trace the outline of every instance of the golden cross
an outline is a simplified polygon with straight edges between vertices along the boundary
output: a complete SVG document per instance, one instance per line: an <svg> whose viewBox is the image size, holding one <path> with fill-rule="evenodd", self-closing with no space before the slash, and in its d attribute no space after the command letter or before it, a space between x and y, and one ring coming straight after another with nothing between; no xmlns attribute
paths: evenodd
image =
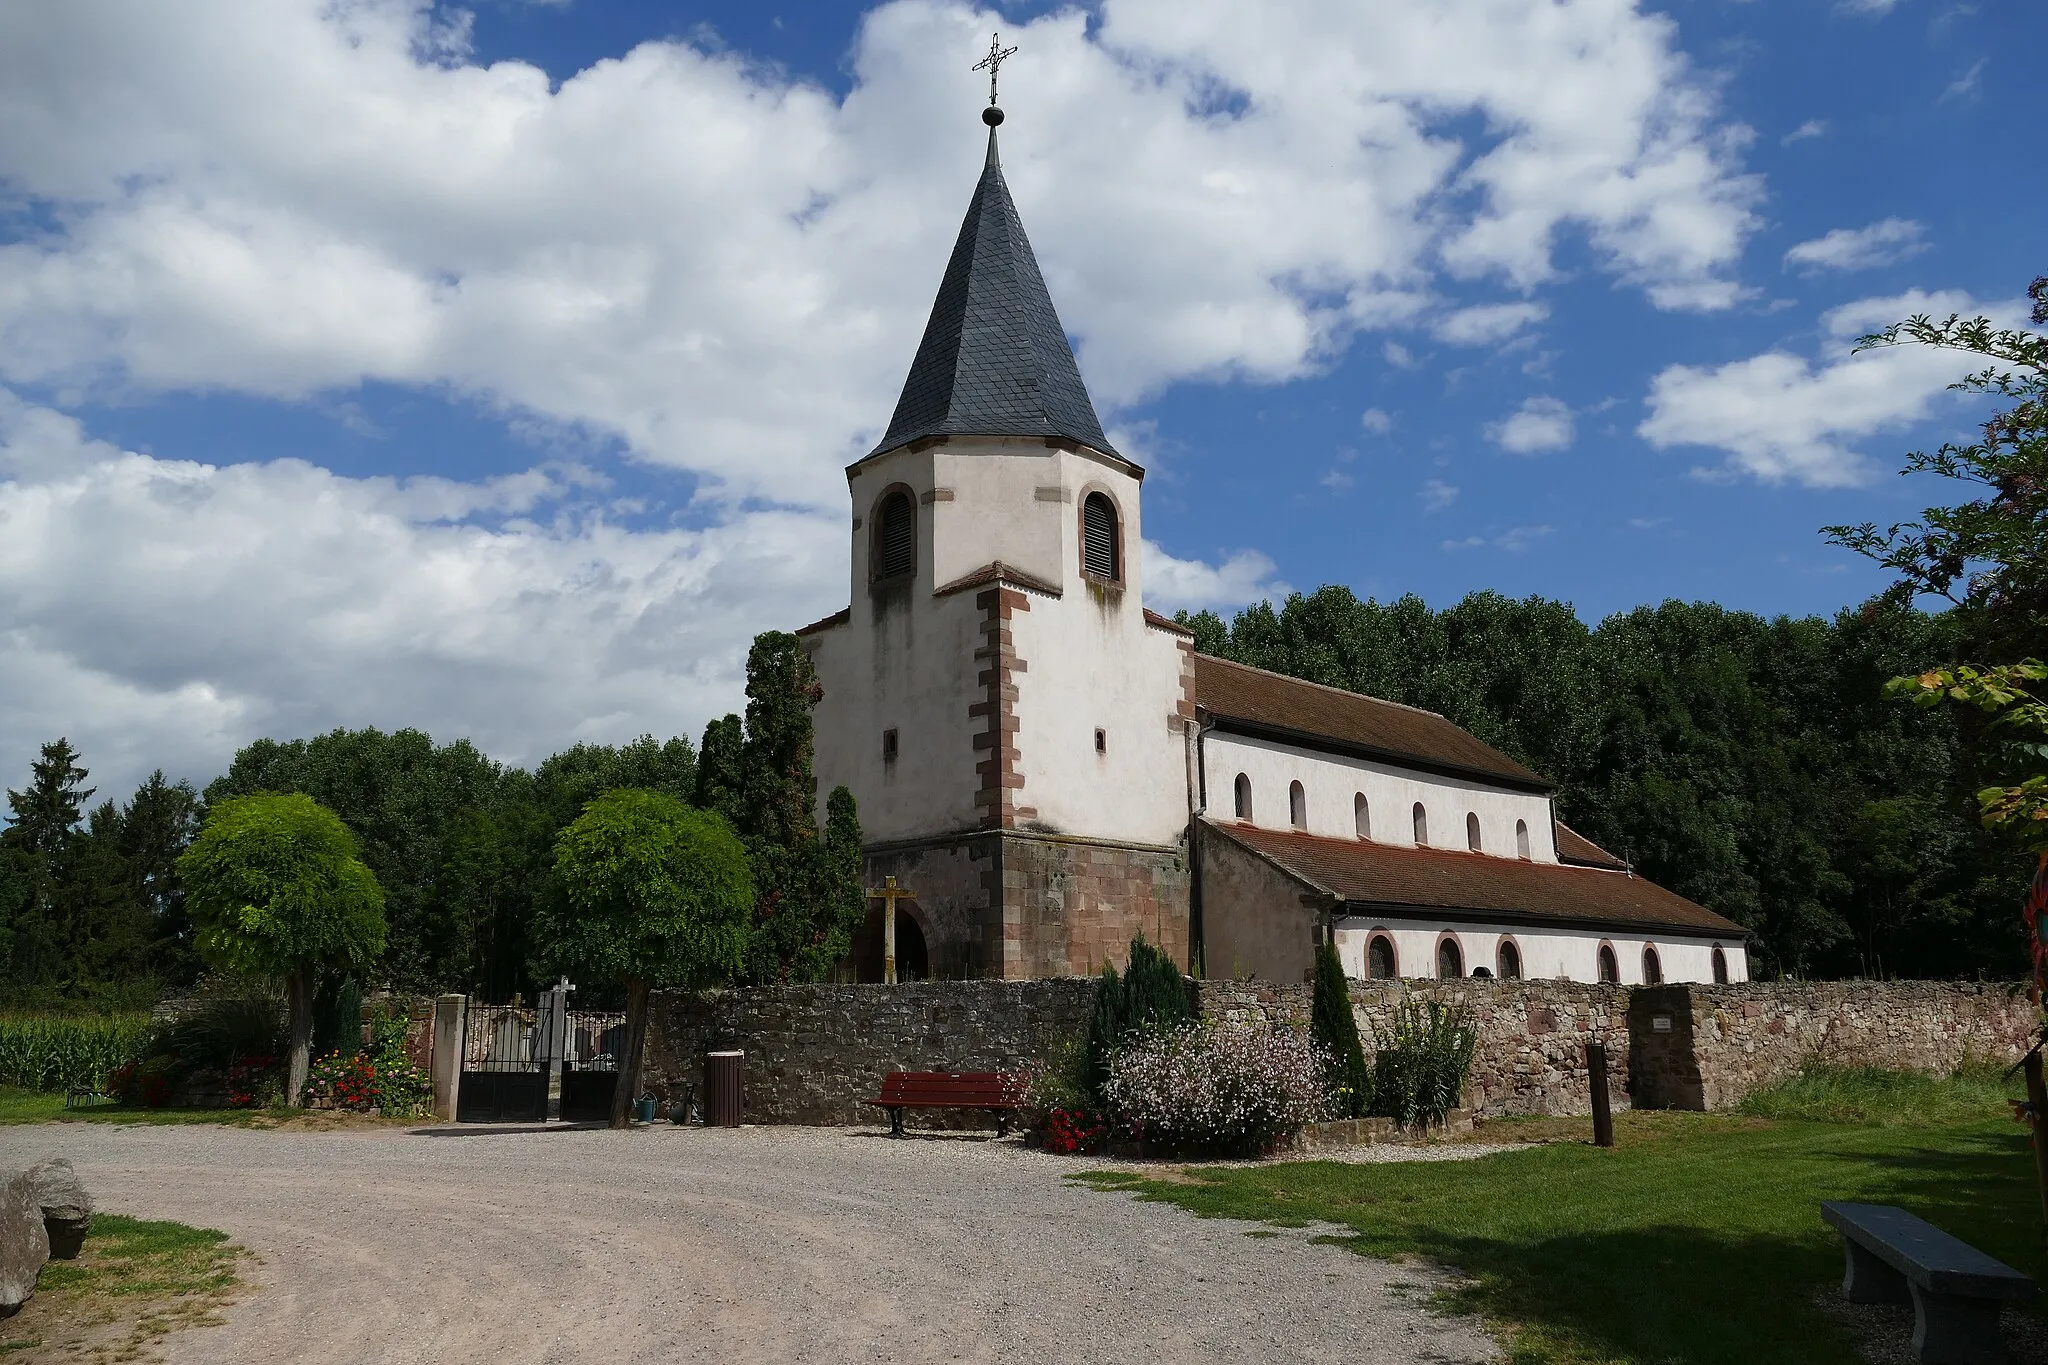
<svg viewBox="0 0 2048 1365"><path fill-rule="evenodd" d="M1000 65L1019 50L1014 46L1006 49L1000 46L999 34L992 34L991 46L987 55L971 69L978 71L986 68L989 73L991 85L990 105L994 106L997 102L997 78Z"/></svg>
<svg viewBox="0 0 2048 1365"><path fill-rule="evenodd" d="M896 951L896 904L899 899L915 899L915 893L898 887L895 876L886 876L883 888L866 890L868 898L878 898L884 900L884 984L897 984Z"/></svg>

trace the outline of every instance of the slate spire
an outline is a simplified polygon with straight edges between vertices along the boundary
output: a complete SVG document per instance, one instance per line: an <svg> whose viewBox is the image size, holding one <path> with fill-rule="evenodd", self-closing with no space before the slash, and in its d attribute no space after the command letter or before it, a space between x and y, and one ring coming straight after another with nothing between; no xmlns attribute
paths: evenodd
<svg viewBox="0 0 2048 1365"><path fill-rule="evenodd" d="M926 328L885 437L869 455L879 455L929 435L986 435L1061 438L1115 455L1104 435L1002 174L995 129L1002 112L992 107L983 114L990 127L987 159L946 269Z"/></svg>

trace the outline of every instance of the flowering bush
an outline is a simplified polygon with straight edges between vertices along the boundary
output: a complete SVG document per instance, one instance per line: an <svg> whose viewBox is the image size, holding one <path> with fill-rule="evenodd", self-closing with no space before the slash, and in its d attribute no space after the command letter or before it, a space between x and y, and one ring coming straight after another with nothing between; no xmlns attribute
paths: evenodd
<svg viewBox="0 0 2048 1365"><path fill-rule="evenodd" d="M167 1105L176 1088L179 1069L178 1058L168 1054L160 1054L138 1062L129 1062L114 1070L109 1077L109 1085L124 1104L155 1108Z"/></svg>
<svg viewBox="0 0 2048 1365"><path fill-rule="evenodd" d="M281 1087L277 1072L279 1059L273 1055L260 1053L243 1055L234 1059L225 1070L223 1077L230 1104L235 1107L264 1107L280 1097Z"/></svg>
<svg viewBox="0 0 2048 1365"><path fill-rule="evenodd" d="M1325 1115L1324 1060L1306 1036L1290 1031L1262 1031L1196 1022L1134 1043L1115 1057L1103 1093L1114 1115L1147 1141L1168 1150L1228 1154L1257 1154Z"/></svg>
<svg viewBox="0 0 2048 1365"><path fill-rule="evenodd" d="M1044 1115L1042 1142L1045 1151L1062 1154L1099 1152L1106 1145L1109 1129L1108 1122L1100 1116L1080 1109L1050 1109Z"/></svg>
<svg viewBox="0 0 2048 1365"><path fill-rule="evenodd" d="M333 1052L313 1063L308 1076L308 1097L342 1109L362 1111L375 1110L387 1116L422 1117L429 1111L432 1093L431 1078L411 1061L406 1049L406 1020L379 1017L373 1021L373 1049L349 1054Z"/></svg>

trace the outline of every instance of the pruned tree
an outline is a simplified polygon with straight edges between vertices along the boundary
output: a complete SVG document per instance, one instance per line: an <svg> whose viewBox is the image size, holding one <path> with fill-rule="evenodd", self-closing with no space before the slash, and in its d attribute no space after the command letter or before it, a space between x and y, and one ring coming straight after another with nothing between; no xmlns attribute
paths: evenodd
<svg viewBox="0 0 2048 1365"><path fill-rule="evenodd" d="M542 958L564 968L621 981L626 995L626 1039L612 1102L611 1126L629 1127L628 1109L639 1087L651 988L658 986L704 987L729 981L743 969L755 892L745 849L722 815L689 807L663 792L630 788L610 791L592 800L556 840L554 871L563 894L542 904L534 927Z"/></svg>
<svg viewBox="0 0 2048 1365"><path fill-rule="evenodd" d="M291 1020L286 1102L300 1104L310 1062L314 990L320 972L342 968L362 970L383 950L386 934L384 892L359 855L356 838L335 814L303 794L262 793L224 799L213 805L197 837L176 863L200 954L209 964L234 973L282 977Z"/></svg>

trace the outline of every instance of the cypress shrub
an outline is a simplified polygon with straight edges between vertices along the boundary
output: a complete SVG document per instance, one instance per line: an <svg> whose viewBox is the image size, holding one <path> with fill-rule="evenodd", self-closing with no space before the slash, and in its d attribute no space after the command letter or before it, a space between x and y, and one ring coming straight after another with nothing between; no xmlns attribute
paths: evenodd
<svg viewBox="0 0 2048 1365"><path fill-rule="evenodd" d="M1086 1070L1091 1098L1099 1108L1115 1055L1133 1041L1175 1029L1193 1018L1188 991L1180 971L1165 954L1147 942L1141 933L1132 939L1128 970L1120 975L1112 964L1106 964L1100 977L1086 1040Z"/></svg>
<svg viewBox="0 0 2048 1365"><path fill-rule="evenodd" d="M315 1057L337 1052L345 1056L354 1056L362 1050L362 1015L363 993L360 985L352 973L328 980L316 996L312 1051Z"/></svg>
<svg viewBox="0 0 2048 1365"><path fill-rule="evenodd" d="M1363 1117L1372 1102L1373 1074L1366 1061L1348 993L1348 985L1336 947L1327 941L1318 948L1312 1002L1311 1033L1324 1061L1330 1111L1339 1118Z"/></svg>

